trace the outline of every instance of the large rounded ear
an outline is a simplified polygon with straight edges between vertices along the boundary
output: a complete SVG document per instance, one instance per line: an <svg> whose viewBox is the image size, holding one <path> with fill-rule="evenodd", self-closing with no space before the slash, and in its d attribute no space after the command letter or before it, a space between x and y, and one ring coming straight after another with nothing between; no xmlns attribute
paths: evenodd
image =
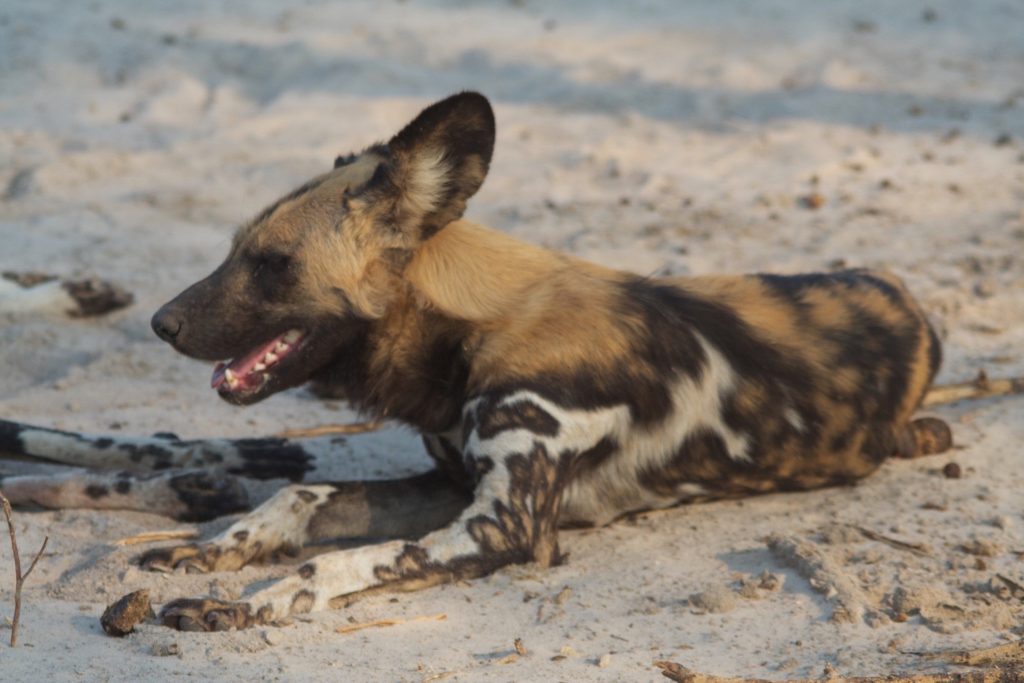
<svg viewBox="0 0 1024 683"><path fill-rule="evenodd" d="M401 229L415 239L426 239L451 222L462 216L468 199L482 186L492 157L495 135L495 120L490 104L484 96L474 92L461 92L428 107L387 143L392 159L390 178L396 197L396 218Z"/></svg>

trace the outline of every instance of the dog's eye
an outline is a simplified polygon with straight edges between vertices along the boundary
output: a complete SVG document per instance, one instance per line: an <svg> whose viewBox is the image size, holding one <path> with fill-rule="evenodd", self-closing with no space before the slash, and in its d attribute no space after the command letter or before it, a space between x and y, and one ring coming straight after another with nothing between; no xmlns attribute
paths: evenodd
<svg viewBox="0 0 1024 683"><path fill-rule="evenodd" d="M273 275L279 275L287 271L291 263L291 257L287 254L274 252L261 254L256 257L253 272L254 276L262 274Z"/></svg>

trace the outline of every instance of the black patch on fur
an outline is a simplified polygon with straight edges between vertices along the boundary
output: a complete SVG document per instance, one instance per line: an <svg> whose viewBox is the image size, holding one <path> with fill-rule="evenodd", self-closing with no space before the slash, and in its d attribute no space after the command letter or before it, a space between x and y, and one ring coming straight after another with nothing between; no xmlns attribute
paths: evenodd
<svg viewBox="0 0 1024 683"><path fill-rule="evenodd" d="M300 578L308 580L314 576L316 572L316 566L312 563L306 563L299 568L298 571Z"/></svg>
<svg viewBox="0 0 1024 683"><path fill-rule="evenodd" d="M828 446L829 450L833 453L842 453L848 448L852 439L863 427L860 423L855 423L849 428L834 435L830 440Z"/></svg>
<svg viewBox="0 0 1024 683"><path fill-rule="evenodd" d="M155 461L168 461L173 458L174 452L168 448L154 444L119 443L116 449L128 454L129 458L132 462L139 463L146 459L151 459ZM153 468L156 469L155 463Z"/></svg>
<svg viewBox="0 0 1024 683"><path fill-rule="evenodd" d="M472 478L474 485L480 481L483 477L494 469L494 463L493 459L487 456L482 456L476 455L468 451L464 457L466 468Z"/></svg>
<svg viewBox="0 0 1024 683"><path fill-rule="evenodd" d="M233 534L233 538L240 543L243 543L249 538L250 532L246 530L239 530Z"/></svg>
<svg viewBox="0 0 1024 683"><path fill-rule="evenodd" d="M315 593L309 590L304 589L297 592L293 597L291 605L291 614L299 614L311 612L315 599Z"/></svg>
<svg viewBox="0 0 1024 683"><path fill-rule="evenodd" d="M109 495L109 489L105 486L95 484L91 484L85 487L84 491L87 496L94 500L105 497Z"/></svg>
<svg viewBox="0 0 1024 683"><path fill-rule="evenodd" d="M575 456L575 461L573 465L573 476L577 476L587 471L591 471L599 468L611 457L616 453L619 448L618 442L613 438L609 436L605 436L590 448L581 452Z"/></svg>
<svg viewBox="0 0 1024 683"><path fill-rule="evenodd" d="M481 439L492 439L503 431L519 429L524 429L540 436L554 437L558 435L560 427L559 421L534 402L526 399L498 406L484 398L477 409L477 416L479 423L477 430Z"/></svg>
<svg viewBox="0 0 1024 683"><path fill-rule="evenodd" d="M375 366L373 362L374 347L389 341L372 335L373 331L367 321L352 320L352 341L340 348L334 362L318 374L313 390L319 395L346 399L362 412L404 421L423 433L444 434L460 421L465 402L469 368L462 346L464 324L443 319L437 314L425 312L422 327L424 340L398 363L392 361Z"/></svg>
<svg viewBox="0 0 1024 683"><path fill-rule="evenodd" d="M437 437L438 442L442 449L446 460L453 462L459 462L462 458L462 452L446 438L442 436Z"/></svg>
<svg viewBox="0 0 1024 683"><path fill-rule="evenodd" d="M0 453L11 454L25 454L20 435L24 427L19 423L2 420L0 420Z"/></svg>
<svg viewBox="0 0 1024 683"><path fill-rule="evenodd" d="M228 514L247 510L249 506L248 495L243 485L234 477L215 477L205 472L188 472L169 478L168 484L187 509L178 518L183 521L205 521Z"/></svg>
<svg viewBox="0 0 1024 683"><path fill-rule="evenodd" d="M244 464L240 466L229 468L228 472L256 479L267 479L284 478L294 482L301 481L307 472L313 468L313 458L299 445L277 438L239 439L232 442Z"/></svg>
<svg viewBox="0 0 1024 683"><path fill-rule="evenodd" d="M125 495L129 493L131 489L131 481L127 479L119 479L114 485L114 489L118 494Z"/></svg>
<svg viewBox="0 0 1024 683"><path fill-rule="evenodd" d="M278 251L265 251L248 255L251 269L251 277L256 289L263 300L272 303L286 301L299 280L299 276L294 267L291 255Z"/></svg>
<svg viewBox="0 0 1024 683"><path fill-rule="evenodd" d="M334 170L350 164L356 160L360 156L351 152L350 154L337 156L334 162L333 166Z"/></svg>
<svg viewBox="0 0 1024 683"><path fill-rule="evenodd" d="M154 438L162 439L176 442L181 440L175 433L167 432L157 432L151 435Z"/></svg>
<svg viewBox="0 0 1024 683"><path fill-rule="evenodd" d="M310 491L306 490L296 490L296 496L301 500L306 503L310 503L317 500L318 496L314 493Z"/></svg>
<svg viewBox="0 0 1024 683"><path fill-rule="evenodd" d="M438 435L423 435L422 440L429 455L434 461L440 470L453 480L463 483L467 483L467 470L464 462L463 453L446 439Z"/></svg>
<svg viewBox="0 0 1024 683"><path fill-rule="evenodd" d="M928 350L929 364L929 385L935 377L941 365L942 359L942 344L933 327L927 323L927 330L929 337L929 346Z"/></svg>

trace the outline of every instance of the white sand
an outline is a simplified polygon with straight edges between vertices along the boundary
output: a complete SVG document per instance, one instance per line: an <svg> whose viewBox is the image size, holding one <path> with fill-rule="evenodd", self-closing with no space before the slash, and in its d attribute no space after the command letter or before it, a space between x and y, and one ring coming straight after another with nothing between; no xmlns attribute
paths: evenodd
<svg viewBox="0 0 1024 683"><path fill-rule="evenodd" d="M298 390L245 410L228 407L207 388L209 367L175 355L149 332L148 318L158 305L218 265L234 226L344 153L390 135L428 102L462 88L480 88L495 104L500 132L490 177L469 215L515 235L641 273L824 269L832 262L892 268L905 277L941 329L947 346L942 380L1024 373L1024 8L1011 1L674 3L495 2L482 9L459 2L277 3L36 0L0 8L0 269L35 269L68 276L103 275L134 291L136 306L102 320L25 317L0 321L0 416L68 429L183 435L253 435L353 417ZM1021 636L1022 602L986 588L997 572L1022 583L1024 403L1013 398L945 408L961 451L915 462L894 462L858 487L693 506L598 530L562 534L570 562L549 572L519 567L470 584L373 599L284 628L220 634L181 634L151 625L122 641L102 636L97 617L112 598L147 585L159 600L210 593L225 595L288 568L249 568L237 575L163 577L140 573L109 542L132 533L175 526L170 520L139 513L19 512L16 523L25 556L49 533L52 545L29 582L19 648L0 647L3 680L301 680L466 680L656 680L652 660L671 659L708 673L774 677L817 676L827 662L847 675L928 669L912 651L986 645ZM766 547L771 532L812 542L865 601L869 623L831 623L834 605ZM411 433L351 439L336 476L381 476L426 468L427 461ZM786 577L782 589L732 601L713 589L703 602L733 609L705 614L686 601L692 594L737 583L766 569ZM349 621L442 613L449 619L339 635L333 629ZM923 558L835 528L854 523L931 549ZM896 589L900 605L924 605L901 624L890 621ZM977 539L993 543L995 556L977 558L960 547ZM938 471L952 459L964 466L964 479L946 480ZM0 578L0 617L10 616L10 582ZM0 577L13 576L10 554L0 541ZM504 664L519 636L530 654ZM798 201L814 191L825 200L816 211ZM153 655L175 642L180 656Z"/></svg>

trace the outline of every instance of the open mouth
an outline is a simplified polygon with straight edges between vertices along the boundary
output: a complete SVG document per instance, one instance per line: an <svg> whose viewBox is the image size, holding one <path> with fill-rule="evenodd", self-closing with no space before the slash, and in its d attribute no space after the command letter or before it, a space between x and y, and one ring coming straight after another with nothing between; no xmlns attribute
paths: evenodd
<svg viewBox="0 0 1024 683"><path fill-rule="evenodd" d="M259 346L243 356L228 362L221 362L216 365L211 380L211 387L216 390L223 396L239 396L259 391L272 379L278 366L301 347L304 335L300 330L292 329Z"/></svg>

